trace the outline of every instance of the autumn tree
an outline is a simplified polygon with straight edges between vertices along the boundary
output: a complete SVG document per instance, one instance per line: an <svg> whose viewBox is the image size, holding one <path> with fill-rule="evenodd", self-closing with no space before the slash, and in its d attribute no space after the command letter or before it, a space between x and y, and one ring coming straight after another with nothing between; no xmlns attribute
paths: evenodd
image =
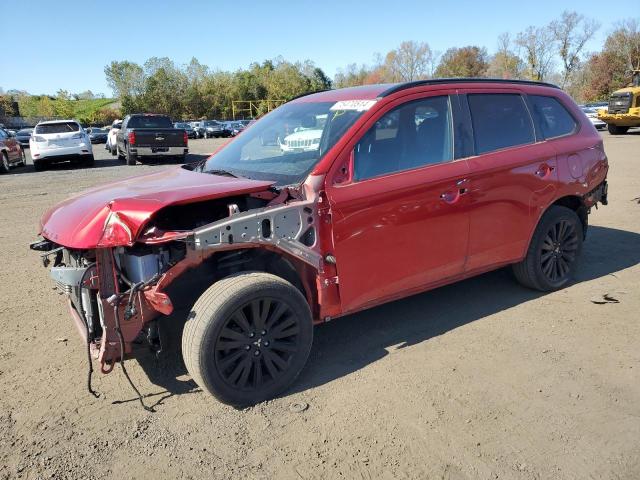
<svg viewBox="0 0 640 480"><path fill-rule="evenodd" d="M449 48L443 55L435 72L435 76L443 78L466 77L485 77L488 67L488 55L485 47L471 46L459 48Z"/></svg>
<svg viewBox="0 0 640 480"><path fill-rule="evenodd" d="M498 45L496 53L490 59L487 71L487 76L492 78L513 79L521 78L525 68L522 60L514 50L512 40L510 34L505 32L498 36Z"/></svg>
<svg viewBox="0 0 640 480"><path fill-rule="evenodd" d="M548 26L542 27L529 26L525 31L519 33L516 38L516 44L522 49L526 67L525 73L528 78L538 81L543 81L551 71L553 66L554 50L553 34Z"/></svg>
<svg viewBox="0 0 640 480"><path fill-rule="evenodd" d="M387 74L387 81L398 82L407 82L425 78L429 75L429 68L432 64L434 54L427 42L404 41L395 49L387 53L385 57L383 67Z"/></svg>
<svg viewBox="0 0 640 480"><path fill-rule="evenodd" d="M142 94L144 87L144 82L145 76L143 68L139 65L135 63L127 61L117 62L119 61L113 61L104 68L107 83L114 93L115 96L121 99L125 97L135 97Z"/></svg>
<svg viewBox="0 0 640 480"><path fill-rule="evenodd" d="M586 44L594 35L599 28L599 23L594 20L587 19L582 15L576 12L564 11L559 19L552 22L549 26L550 33L556 45L558 55L561 59L563 68L561 85L564 89L567 86L571 76L579 66L584 49Z"/></svg>
<svg viewBox="0 0 640 480"><path fill-rule="evenodd" d="M602 100L607 98L612 92L629 84L631 78L631 74L634 69L640 69L640 28L637 20L628 20L618 24L613 32L607 37L602 51L592 54L586 63L584 83L582 87L582 97L588 100Z"/></svg>

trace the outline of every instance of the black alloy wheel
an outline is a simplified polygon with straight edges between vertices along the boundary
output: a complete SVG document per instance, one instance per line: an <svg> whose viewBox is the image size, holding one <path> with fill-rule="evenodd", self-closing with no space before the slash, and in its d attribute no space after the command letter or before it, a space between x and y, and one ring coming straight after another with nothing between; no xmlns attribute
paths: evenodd
<svg viewBox="0 0 640 480"><path fill-rule="evenodd" d="M576 261L579 243L578 234L574 224L564 219L551 226L543 240L541 247L540 257L541 269L543 273L550 282L555 284L562 281L567 276L571 269L572 264Z"/></svg>
<svg viewBox="0 0 640 480"><path fill-rule="evenodd" d="M222 378L233 388L244 390L260 390L266 385L277 381L286 371L291 357L298 351L297 336L300 332L300 327L290 307L280 300L268 298L254 300L237 310L225 323L215 343L215 363Z"/></svg>

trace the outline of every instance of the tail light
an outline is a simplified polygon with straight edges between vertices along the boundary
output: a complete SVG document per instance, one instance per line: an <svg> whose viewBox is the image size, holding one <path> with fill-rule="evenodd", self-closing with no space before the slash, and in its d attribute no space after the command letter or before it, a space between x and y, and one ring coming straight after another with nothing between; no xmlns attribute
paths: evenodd
<svg viewBox="0 0 640 480"><path fill-rule="evenodd" d="M132 145L135 145L136 141L136 137L135 132L129 132L128 135L128 143Z"/></svg>
<svg viewBox="0 0 640 480"><path fill-rule="evenodd" d="M185 145L189 144L188 143L188 134L185 130L183 133L183 140Z"/></svg>
<svg viewBox="0 0 640 480"><path fill-rule="evenodd" d="M75 134L70 138L75 139L79 139L83 138L83 134L81 133L77 133Z"/></svg>
<svg viewBox="0 0 640 480"><path fill-rule="evenodd" d="M45 138L41 136L34 136L32 137L35 142L46 142L46 138Z"/></svg>

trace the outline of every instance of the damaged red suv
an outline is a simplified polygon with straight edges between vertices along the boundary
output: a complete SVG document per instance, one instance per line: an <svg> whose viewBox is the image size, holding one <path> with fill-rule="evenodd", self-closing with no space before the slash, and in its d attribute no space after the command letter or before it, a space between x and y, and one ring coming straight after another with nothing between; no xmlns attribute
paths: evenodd
<svg viewBox="0 0 640 480"><path fill-rule="evenodd" d="M186 309L181 351L188 371L200 386L224 403L243 407L275 396L293 382L306 362L312 343L313 325L511 264L518 282L544 292L566 287L575 269L586 233L588 213L599 202L606 204L608 163L599 134L569 96L554 86L537 82L461 79L367 86L322 92L300 97L269 113L206 161L133 178L86 191L50 209L41 220L41 240L31 245L52 265L51 276L68 295L70 312L84 340L106 374L117 362L135 355L133 344L143 338L157 344L157 319L172 312L186 298L177 287L186 285L200 297Z"/></svg>

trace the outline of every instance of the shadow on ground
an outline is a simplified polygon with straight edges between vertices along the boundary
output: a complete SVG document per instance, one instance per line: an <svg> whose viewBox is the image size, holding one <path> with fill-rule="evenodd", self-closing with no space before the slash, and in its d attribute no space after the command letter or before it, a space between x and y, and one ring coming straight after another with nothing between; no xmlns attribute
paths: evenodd
<svg viewBox="0 0 640 480"><path fill-rule="evenodd" d="M510 269L505 268L342 318L316 328L313 349L308 363L299 379L284 396L322 385L352 373L386 356L390 347L401 348L418 344L464 325L525 302L541 297L543 293L527 289L514 282ZM640 263L640 234L606 227L590 226L581 261L574 283L597 279L633 266ZM158 404L169 396L196 391L197 385L187 377L180 350L182 324L188 312L183 310L163 319L165 349L159 359L149 353L138 360L151 382L165 389Z"/></svg>

